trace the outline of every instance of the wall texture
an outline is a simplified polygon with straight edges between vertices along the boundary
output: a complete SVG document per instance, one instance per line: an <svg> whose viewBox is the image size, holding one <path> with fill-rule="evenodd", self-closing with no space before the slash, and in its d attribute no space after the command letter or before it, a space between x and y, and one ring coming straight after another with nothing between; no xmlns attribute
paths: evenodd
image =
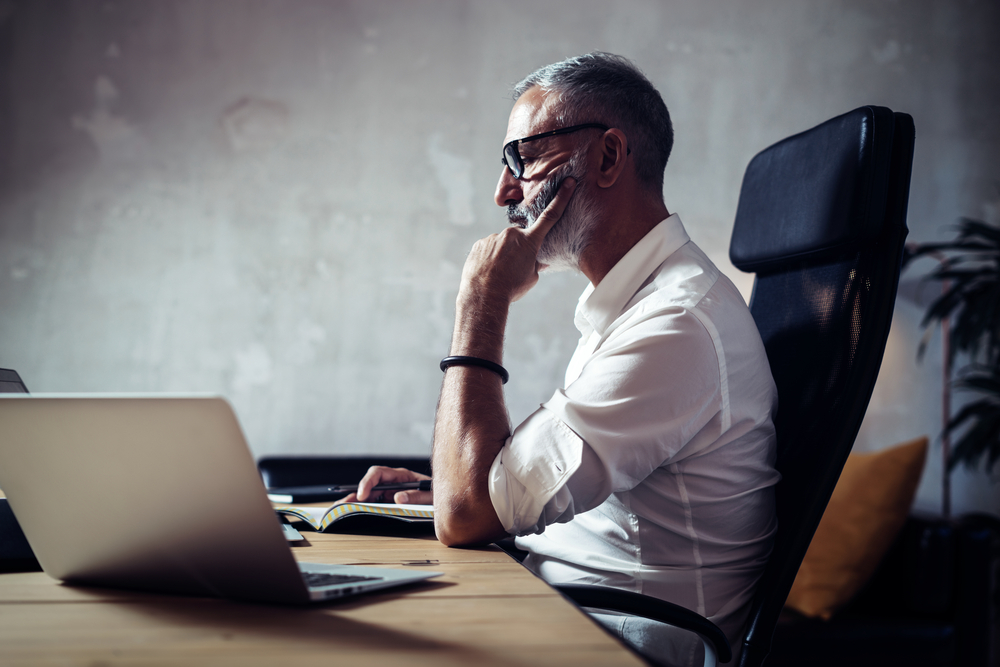
<svg viewBox="0 0 1000 667"><path fill-rule="evenodd" d="M984 1L814 0L556 2L476 0L256 1L0 1L0 366L18 369L33 391L210 391L231 399L255 452L427 453L440 375L436 363L447 351L460 268L473 240L504 227L504 213L492 203L512 83L539 65L598 48L632 57L661 90L673 115L678 139L664 185L668 208L681 214L691 234L748 295L753 278L735 271L725 257L743 169L752 155L772 142L862 104L881 104L913 114L918 134L909 217L912 240L939 240L959 215L999 219L1000 4ZM920 265L903 284L886 361L857 450L875 450L940 428L940 354L934 337L926 360L916 363L920 315L932 289L919 287ZM554 273L513 309L508 335L509 405L516 422L550 396L576 343L571 317L583 278ZM956 510L1000 508L999 488L983 474L959 471L954 477ZM935 444L917 504L932 511L939 507L940 465Z"/></svg>

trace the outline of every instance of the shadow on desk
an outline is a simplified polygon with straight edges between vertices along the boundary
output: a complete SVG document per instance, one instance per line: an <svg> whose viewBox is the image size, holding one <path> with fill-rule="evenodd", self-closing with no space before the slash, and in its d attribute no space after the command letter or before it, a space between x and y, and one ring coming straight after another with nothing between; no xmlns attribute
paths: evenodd
<svg viewBox="0 0 1000 667"><path fill-rule="evenodd" d="M122 612L119 623L133 626L138 638L147 633L158 634L162 628L171 628L171 634L198 645L199 650L206 648L205 643L222 642L251 637L265 648L269 639L294 642L298 648L341 653L355 649L361 651L369 649L373 642L400 651L424 651L451 648L449 644L391 628L389 623L367 622L343 616L367 608L375 616L380 605L397 600L416 589L431 589L443 585L428 582L401 589L401 593L365 595L351 600L304 607L281 606L236 602L213 598L197 598L158 596L152 599L147 594L135 593L136 599L124 599L116 596L116 605ZM56 608L49 606L47 613L51 615L56 612L65 618L50 617L50 622L83 625L87 605L61 605ZM105 589L89 589L96 594L107 595ZM470 654L470 664L477 658ZM115 632L121 632L124 627L117 627Z"/></svg>

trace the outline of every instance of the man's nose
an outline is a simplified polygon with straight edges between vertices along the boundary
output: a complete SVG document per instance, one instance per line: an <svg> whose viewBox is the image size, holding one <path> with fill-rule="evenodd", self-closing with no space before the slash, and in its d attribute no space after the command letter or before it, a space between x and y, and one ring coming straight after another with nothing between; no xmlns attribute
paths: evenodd
<svg viewBox="0 0 1000 667"><path fill-rule="evenodd" d="M498 182L495 194L495 201L498 206L505 207L511 204L519 204L523 199L523 194L521 188L521 182L514 177L510 169L504 166Z"/></svg>

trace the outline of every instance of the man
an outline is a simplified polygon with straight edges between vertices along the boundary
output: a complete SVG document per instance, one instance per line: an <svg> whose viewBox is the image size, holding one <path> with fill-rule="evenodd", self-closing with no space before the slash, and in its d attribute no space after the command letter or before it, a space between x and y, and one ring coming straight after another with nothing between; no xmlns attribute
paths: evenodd
<svg viewBox="0 0 1000 667"><path fill-rule="evenodd" d="M671 121L658 91L627 59L595 52L542 68L516 86L495 201L507 209L511 227L477 242L465 263L457 302L454 334L438 407L433 448L435 527L439 540L448 545L484 544L513 534L529 555L524 563L548 581L596 583L657 596L697 611L719 624L736 648L753 589L768 554L776 524L773 505L775 389L759 335L739 292L689 239L677 215L670 215L662 199L663 172L672 144ZM575 320L582 339L567 369L565 386L511 433L504 401L503 344L508 308L536 284L539 271L547 266L579 268L592 282L580 299ZM678 663L694 660L700 644L652 622L605 615L599 619L646 654ZM357 496L366 500L374 483L419 478L409 471L374 467L362 481ZM430 493L396 493L395 502L431 502Z"/></svg>

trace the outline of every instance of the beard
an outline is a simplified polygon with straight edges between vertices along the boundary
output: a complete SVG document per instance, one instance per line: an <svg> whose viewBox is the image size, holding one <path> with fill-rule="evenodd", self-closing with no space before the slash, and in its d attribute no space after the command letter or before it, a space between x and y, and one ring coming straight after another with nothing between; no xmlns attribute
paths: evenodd
<svg viewBox="0 0 1000 667"><path fill-rule="evenodd" d="M547 266L549 271L579 270L580 257L589 243L598 219L595 207L582 181L583 170L580 166L580 155L574 155L568 163L556 169L543 185L538 194L529 202L509 205L507 215L510 223L525 228L533 226L555 197L565 179L571 177L576 178L577 186L561 217L547 234L538 253L537 260Z"/></svg>

